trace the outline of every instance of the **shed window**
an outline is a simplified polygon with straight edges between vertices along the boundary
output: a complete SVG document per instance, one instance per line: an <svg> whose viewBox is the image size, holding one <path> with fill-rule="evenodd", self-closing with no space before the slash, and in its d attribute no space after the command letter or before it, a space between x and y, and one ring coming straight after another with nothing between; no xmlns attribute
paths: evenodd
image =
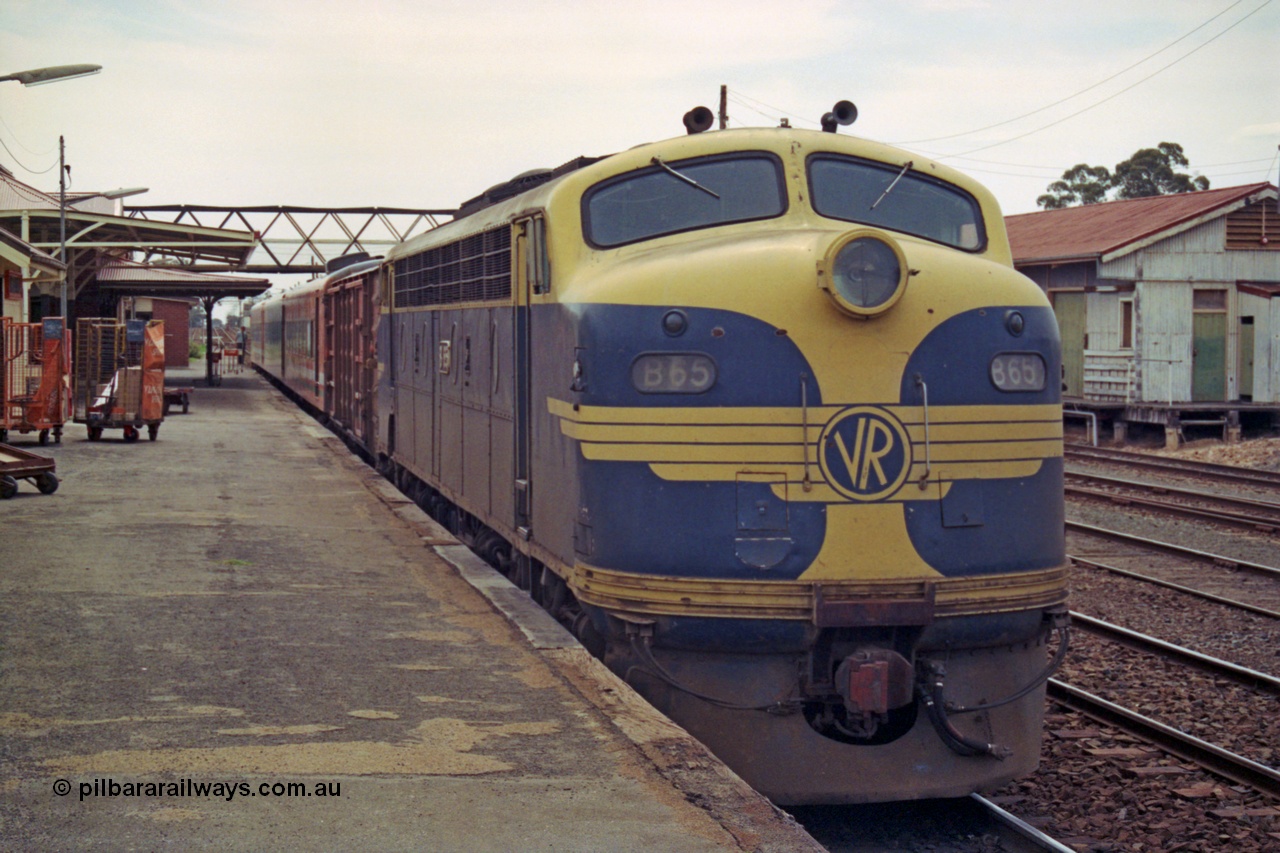
<svg viewBox="0 0 1280 853"><path fill-rule="evenodd" d="M1134 321L1133 300L1131 299L1122 299L1120 303L1121 313L1121 349L1129 350L1133 348L1134 334Z"/></svg>
<svg viewBox="0 0 1280 853"><path fill-rule="evenodd" d="M1193 310L1225 311L1227 307L1226 290L1195 290L1193 297Z"/></svg>

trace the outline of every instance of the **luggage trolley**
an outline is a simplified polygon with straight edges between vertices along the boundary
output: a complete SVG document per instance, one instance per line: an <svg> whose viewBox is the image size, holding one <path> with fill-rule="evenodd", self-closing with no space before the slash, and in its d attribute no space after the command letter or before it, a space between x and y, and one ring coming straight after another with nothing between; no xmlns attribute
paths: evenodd
<svg viewBox="0 0 1280 853"><path fill-rule="evenodd" d="M0 324L0 442L6 441L9 431L21 433L38 432L40 445L48 444L51 433L55 443L59 443L69 407L68 377L70 362L70 337L62 318L47 318L37 323L19 323L5 317Z"/></svg>
<svg viewBox="0 0 1280 853"><path fill-rule="evenodd" d="M125 442L138 441L141 427L146 426L150 440L155 440L164 415L164 327L162 321L129 320L121 322L108 318L82 318L77 322L74 397L74 422L86 424L90 441L100 440L104 429L123 429Z"/></svg>
<svg viewBox="0 0 1280 853"><path fill-rule="evenodd" d="M58 489L59 481L55 474L56 466L55 460L5 444L0 444L0 499L10 499L18 493L18 479L25 479L33 483L42 494L51 495Z"/></svg>

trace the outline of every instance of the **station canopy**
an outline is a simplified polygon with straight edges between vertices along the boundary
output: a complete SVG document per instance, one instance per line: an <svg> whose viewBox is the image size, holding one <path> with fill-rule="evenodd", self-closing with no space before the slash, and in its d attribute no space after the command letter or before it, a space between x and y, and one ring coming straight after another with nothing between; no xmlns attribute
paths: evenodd
<svg viewBox="0 0 1280 853"><path fill-rule="evenodd" d="M213 298L254 295L268 289L268 281L260 278L239 280L235 276L215 275L196 269L211 266L226 271L243 267L260 241L254 232L187 224L155 222L124 217L111 193L67 194L65 212L65 239L68 291L73 299L92 282L123 295L144 295L161 292L174 296ZM62 207L57 196L37 190L17 180L11 172L0 167L0 227L30 246L56 257L62 245ZM148 276L144 270L154 268L158 275Z"/></svg>
<svg viewBox="0 0 1280 853"><path fill-rule="evenodd" d="M15 268L25 268L29 270L29 280L35 282L60 281L66 266L49 254L23 241L0 227L0 259Z"/></svg>
<svg viewBox="0 0 1280 853"><path fill-rule="evenodd" d="M97 270L98 287L102 291L113 291L120 295L154 297L197 297L214 301L226 297L242 298L256 296L271 288L269 279L192 271L172 266L152 265L114 259Z"/></svg>

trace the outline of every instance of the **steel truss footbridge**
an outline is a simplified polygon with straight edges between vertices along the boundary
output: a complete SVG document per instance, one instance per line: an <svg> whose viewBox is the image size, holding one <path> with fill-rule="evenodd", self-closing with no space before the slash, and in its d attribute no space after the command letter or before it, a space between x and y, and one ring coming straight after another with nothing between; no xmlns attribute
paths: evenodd
<svg viewBox="0 0 1280 853"><path fill-rule="evenodd" d="M353 252L366 252L373 256L381 255L398 243L434 228L455 216L457 210L377 207L325 208L281 205L273 206L222 206L182 204L124 207L124 215L128 218L190 226L252 232L258 243L243 263L238 264L207 258L191 257L183 265L186 269L207 272L232 272L266 274L311 274L323 272L326 262ZM142 262L162 259L166 252L143 250Z"/></svg>

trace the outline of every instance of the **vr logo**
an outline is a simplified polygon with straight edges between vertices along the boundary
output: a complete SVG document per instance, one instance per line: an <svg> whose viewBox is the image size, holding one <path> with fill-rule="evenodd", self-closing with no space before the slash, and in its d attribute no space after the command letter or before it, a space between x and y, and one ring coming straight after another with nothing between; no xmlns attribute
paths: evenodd
<svg viewBox="0 0 1280 853"><path fill-rule="evenodd" d="M911 465L911 443L905 427L886 411L873 407L852 407L840 413L827 424L819 440L819 462L827 481L841 494L856 501L874 501L889 497L906 481Z"/></svg>

